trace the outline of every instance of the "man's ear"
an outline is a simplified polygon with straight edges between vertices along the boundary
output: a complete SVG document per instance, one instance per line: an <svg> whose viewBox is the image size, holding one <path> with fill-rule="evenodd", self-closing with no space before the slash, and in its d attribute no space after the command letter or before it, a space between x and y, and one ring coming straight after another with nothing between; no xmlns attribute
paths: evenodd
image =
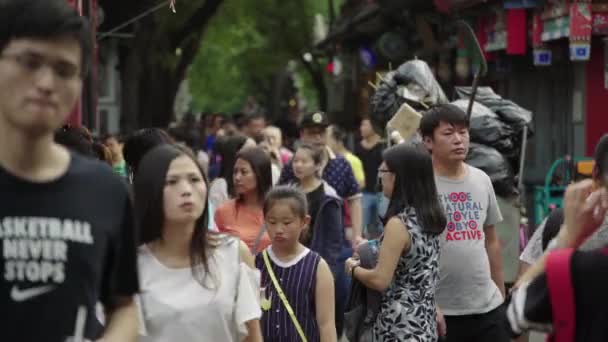
<svg viewBox="0 0 608 342"><path fill-rule="evenodd" d="M427 137L423 137L423 141L424 145L428 151L432 151L433 147L433 138L429 136L425 136Z"/></svg>

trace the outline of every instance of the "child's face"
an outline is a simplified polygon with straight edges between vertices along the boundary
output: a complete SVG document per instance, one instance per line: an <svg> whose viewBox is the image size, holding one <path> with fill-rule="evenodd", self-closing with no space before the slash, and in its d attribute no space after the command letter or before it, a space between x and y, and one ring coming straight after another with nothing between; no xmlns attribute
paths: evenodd
<svg viewBox="0 0 608 342"><path fill-rule="evenodd" d="M293 208L294 203L291 203L292 200L282 200L274 203L270 209L266 214L265 218L267 231L272 241L273 246L292 246L298 242L301 234L308 224L310 220L309 216L300 217Z"/></svg>
<svg viewBox="0 0 608 342"><path fill-rule="evenodd" d="M310 151L304 148L299 148L296 152L294 156L292 165L293 167L294 174L300 181L307 178L315 175L319 168L315 163L312 156Z"/></svg>

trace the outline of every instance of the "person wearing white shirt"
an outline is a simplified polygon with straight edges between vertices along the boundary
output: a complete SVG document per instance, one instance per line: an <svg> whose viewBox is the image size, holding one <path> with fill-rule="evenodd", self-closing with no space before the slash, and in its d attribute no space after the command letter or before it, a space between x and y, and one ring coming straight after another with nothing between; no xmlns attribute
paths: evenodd
<svg viewBox="0 0 608 342"><path fill-rule="evenodd" d="M259 291L259 272L254 269L252 256L246 246L236 238L208 231L207 190L207 181L195 158L186 150L174 145L163 145L151 150L142 160L134 185L136 219L140 227L142 244L139 250L138 261L141 290L138 303L141 318L140 341L145 342L177 341L184 342L209 341L238 341L261 342Z"/></svg>

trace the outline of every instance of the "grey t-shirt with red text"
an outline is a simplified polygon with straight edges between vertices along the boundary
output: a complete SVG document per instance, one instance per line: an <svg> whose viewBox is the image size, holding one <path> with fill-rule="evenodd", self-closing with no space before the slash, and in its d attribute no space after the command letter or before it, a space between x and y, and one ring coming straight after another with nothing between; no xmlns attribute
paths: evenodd
<svg viewBox="0 0 608 342"><path fill-rule="evenodd" d="M490 265L485 245L485 234L484 227L494 225L502 221L502 217L490 178L482 171L467 164L467 174L463 180L454 180L442 177L436 176L436 183L441 203L444 208L448 223L446 228L441 237L440 281L436 293L436 300L445 315L465 315L486 313L496 308L503 303L503 298L498 288L491 278Z"/></svg>

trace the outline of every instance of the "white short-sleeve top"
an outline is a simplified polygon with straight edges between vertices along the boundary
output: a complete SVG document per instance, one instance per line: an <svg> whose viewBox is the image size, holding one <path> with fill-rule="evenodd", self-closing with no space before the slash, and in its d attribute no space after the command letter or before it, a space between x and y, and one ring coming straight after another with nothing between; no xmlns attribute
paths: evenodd
<svg viewBox="0 0 608 342"><path fill-rule="evenodd" d="M247 336L246 322L261 318L261 311L259 301L259 271L252 269L240 261L238 239L223 237L220 244L212 252L209 262L210 273L205 279L206 288L194 278L191 268L170 268L161 263L145 245L139 248L138 260L141 289L138 301L142 326L139 341L146 342L158 342L177 341L184 342L207 341L240 341Z"/></svg>

